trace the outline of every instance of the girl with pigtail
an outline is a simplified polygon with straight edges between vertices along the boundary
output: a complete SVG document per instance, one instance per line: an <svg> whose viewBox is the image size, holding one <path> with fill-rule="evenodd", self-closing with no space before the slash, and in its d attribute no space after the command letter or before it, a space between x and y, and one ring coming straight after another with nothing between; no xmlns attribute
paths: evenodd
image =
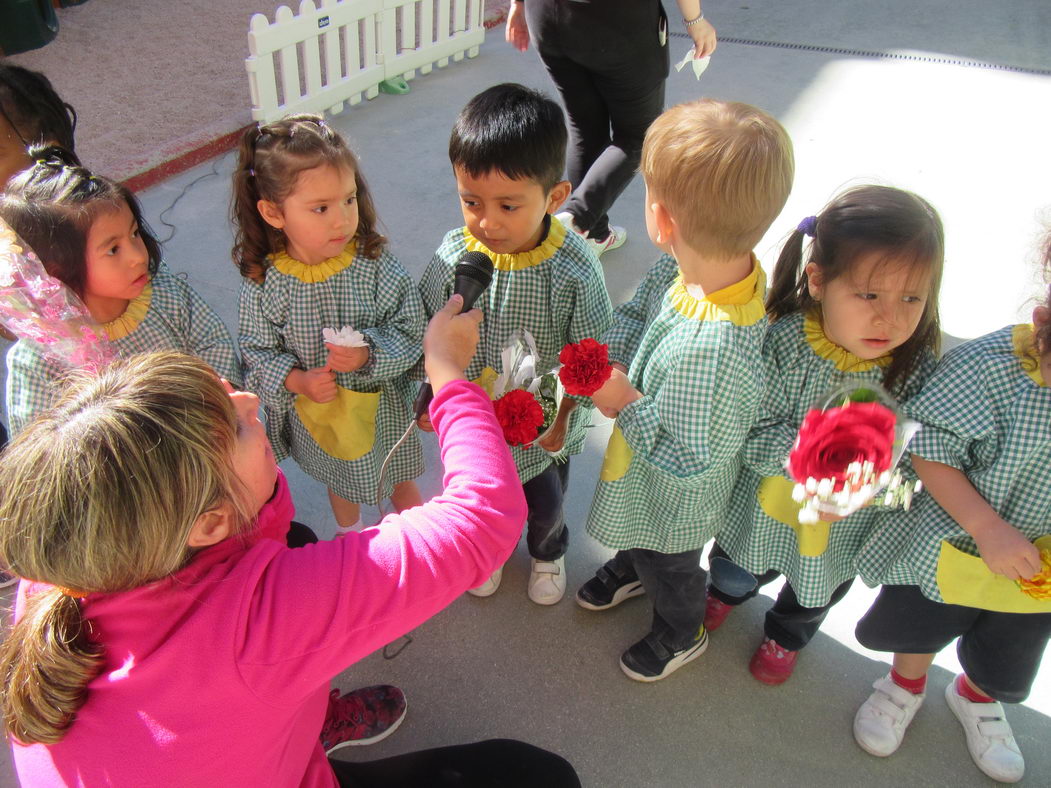
<svg viewBox="0 0 1051 788"><path fill-rule="evenodd" d="M232 256L243 277L239 301L239 340L248 389L258 394L266 410L268 434L279 459L290 454L308 474L326 485L340 534L360 526L360 503L376 503L380 470L385 457L410 422L415 387L406 374L421 357L425 315L414 281L386 247L386 239L378 233L376 213L357 159L340 136L317 115L297 115L248 130L242 140L234 178L232 213L237 232ZM422 471L422 449L414 434L394 455L382 494L399 512L421 503L414 480Z"/></svg>
<svg viewBox="0 0 1051 788"><path fill-rule="evenodd" d="M838 195L820 214L804 219L787 241L776 264L766 305L771 323L762 349L767 381L764 412L746 442L725 525L710 556L730 560L754 576L751 590L721 588L713 581L709 588L705 629L716 630L736 606L755 596L761 586L784 574L786 582L765 618L764 637L749 662L750 673L762 683L779 684L791 677L799 653L812 639L832 606L847 593L856 575L855 558L878 525L877 510L868 506L830 524L806 525L799 521L800 506L792 497L793 481L786 475L786 462L806 413L835 389L847 384L880 384L902 404L917 394L934 368L939 339L938 297L944 252L942 223L931 205L913 193L889 187L869 185L853 188Z"/></svg>
<svg viewBox="0 0 1051 788"><path fill-rule="evenodd" d="M82 300L95 321L99 323L120 357L161 349L178 350L201 357L220 375L238 386L242 378L234 344L221 319L183 279L172 272L161 260L161 248L144 221L138 201L124 186L86 170L66 149L51 145L30 147L31 165L12 180L0 198L0 217L36 253L48 274L63 283ZM43 354L30 342L18 341L7 354L6 404L12 435L20 431L55 398L65 367Z"/></svg>

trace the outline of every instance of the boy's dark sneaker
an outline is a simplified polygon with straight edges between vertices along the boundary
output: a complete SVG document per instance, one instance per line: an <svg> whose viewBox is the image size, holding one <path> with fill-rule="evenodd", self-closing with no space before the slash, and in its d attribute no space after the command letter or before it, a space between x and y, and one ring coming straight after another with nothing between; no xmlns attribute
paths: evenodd
<svg viewBox="0 0 1051 788"><path fill-rule="evenodd" d="M404 719L407 707L405 696L399 688L389 685L376 685L353 691L341 696L338 689L331 690L325 719L320 738L326 754L343 747L374 744L384 739L396 730Z"/></svg>
<svg viewBox="0 0 1051 788"><path fill-rule="evenodd" d="M685 648L675 651L668 648L652 632L636 643L623 653L620 662L623 672L631 679L643 682L653 682L663 679L682 666L701 655L706 649L708 642L707 633L702 626L698 638Z"/></svg>
<svg viewBox="0 0 1051 788"><path fill-rule="evenodd" d="M582 608L598 611L606 610L616 606L627 599L645 594L645 590L636 574L631 569L630 574L618 575L611 560L597 570L595 576L581 587L576 594L576 601Z"/></svg>

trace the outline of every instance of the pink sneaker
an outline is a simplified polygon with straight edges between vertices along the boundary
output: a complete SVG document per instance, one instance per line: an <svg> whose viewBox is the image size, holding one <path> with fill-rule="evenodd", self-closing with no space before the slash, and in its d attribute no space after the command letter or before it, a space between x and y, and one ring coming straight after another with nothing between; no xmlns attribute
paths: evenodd
<svg viewBox="0 0 1051 788"><path fill-rule="evenodd" d="M407 706L404 694L399 688L389 685L375 685L353 691L341 696L338 689L331 690L325 719L320 738L326 753L348 746L357 746L377 743L393 733L404 719Z"/></svg>
<svg viewBox="0 0 1051 788"><path fill-rule="evenodd" d="M706 597L706 609L703 623L706 630L710 632L718 628L726 619L734 609L735 606L727 604L709 593Z"/></svg>
<svg viewBox="0 0 1051 788"><path fill-rule="evenodd" d="M753 655L749 663L749 669L751 673L758 681L771 685L778 685L786 681L792 675L799 652L785 649L770 638L764 637L763 641Z"/></svg>

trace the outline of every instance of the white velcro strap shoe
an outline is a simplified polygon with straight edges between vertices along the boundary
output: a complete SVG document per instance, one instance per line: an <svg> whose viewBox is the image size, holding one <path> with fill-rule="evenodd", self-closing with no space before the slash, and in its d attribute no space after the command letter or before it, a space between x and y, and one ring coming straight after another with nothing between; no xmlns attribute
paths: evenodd
<svg viewBox="0 0 1051 788"><path fill-rule="evenodd" d="M990 703L971 702L957 693L955 679L946 688L945 696L948 705L963 727L969 752L977 767L988 776L997 781L1011 783L1021 780L1024 775L1025 766L1023 758L1001 704L995 701Z"/></svg>
<svg viewBox="0 0 1051 788"><path fill-rule="evenodd" d="M853 726L854 737L859 746L872 755L883 757L893 754L901 745L906 729L924 701L925 694L914 694L894 683L889 674L875 681L873 686L875 690L857 711Z"/></svg>
<svg viewBox="0 0 1051 788"><path fill-rule="evenodd" d="M566 588L565 564L563 555L554 561L540 561L536 559L531 559L531 570L529 578L527 592L530 600L539 605L554 605L563 598Z"/></svg>

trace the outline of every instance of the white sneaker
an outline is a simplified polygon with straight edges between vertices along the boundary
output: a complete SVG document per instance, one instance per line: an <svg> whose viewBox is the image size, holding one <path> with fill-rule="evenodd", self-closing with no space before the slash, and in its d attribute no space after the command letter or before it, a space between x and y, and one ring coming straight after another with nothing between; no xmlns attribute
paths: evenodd
<svg viewBox="0 0 1051 788"><path fill-rule="evenodd" d="M618 248L626 242L627 233L624 227L610 225L608 237L601 241L596 241L589 238L587 233L581 230L575 223L574 217L568 212L562 212L554 215L567 229L571 230L584 238L588 245L599 258L606 251Z"/></svg>
<svg viewBox="0 0 1051 788"><path fill-rule="evenodd" d="M596 257L600 257L604 252L618 248L626 242L627 234L625 227L610 225L608 237L601 241L594 240L589 237L585 236L585 239L594 252Z"/></svg>
<svg viewBox="0 0 1051 788"><path fill-rule="evenodd" d="M895 684L889 674L873 683L875 690L857 711L853 726L854 737L859 746L872 755L883 757L893 754L901 745L906 729L924 701L925 693L915 694Z"/></svg>
<svg viewBox="0 0 1051 788"><path fill-rule="evenodd" d="M531 569L527 591L529 598L535 603L541 605L554 605L563 598L566 588L564 556L550 562L531 559Z"/></svg>
<svg viewBox="0 0 1051 788"><path fill-rule="evenodd" d="M1005 715L1003 707L999 702L977 703L969 701L957 693L955 679L946 688L945 696L948 705L963 727L970 755L979 769L992 779L1002 782L1016 782L1022 779L1025 767L1024 760Z"/></svg>
<svg viewBox="0 0 1051 788"><path fill-rule="evenodd" d="M477 597L488 597L494 594L498 589L501 583L503 566L501 566L481 585L474 588L468 589L467 593Z"/></svg>

